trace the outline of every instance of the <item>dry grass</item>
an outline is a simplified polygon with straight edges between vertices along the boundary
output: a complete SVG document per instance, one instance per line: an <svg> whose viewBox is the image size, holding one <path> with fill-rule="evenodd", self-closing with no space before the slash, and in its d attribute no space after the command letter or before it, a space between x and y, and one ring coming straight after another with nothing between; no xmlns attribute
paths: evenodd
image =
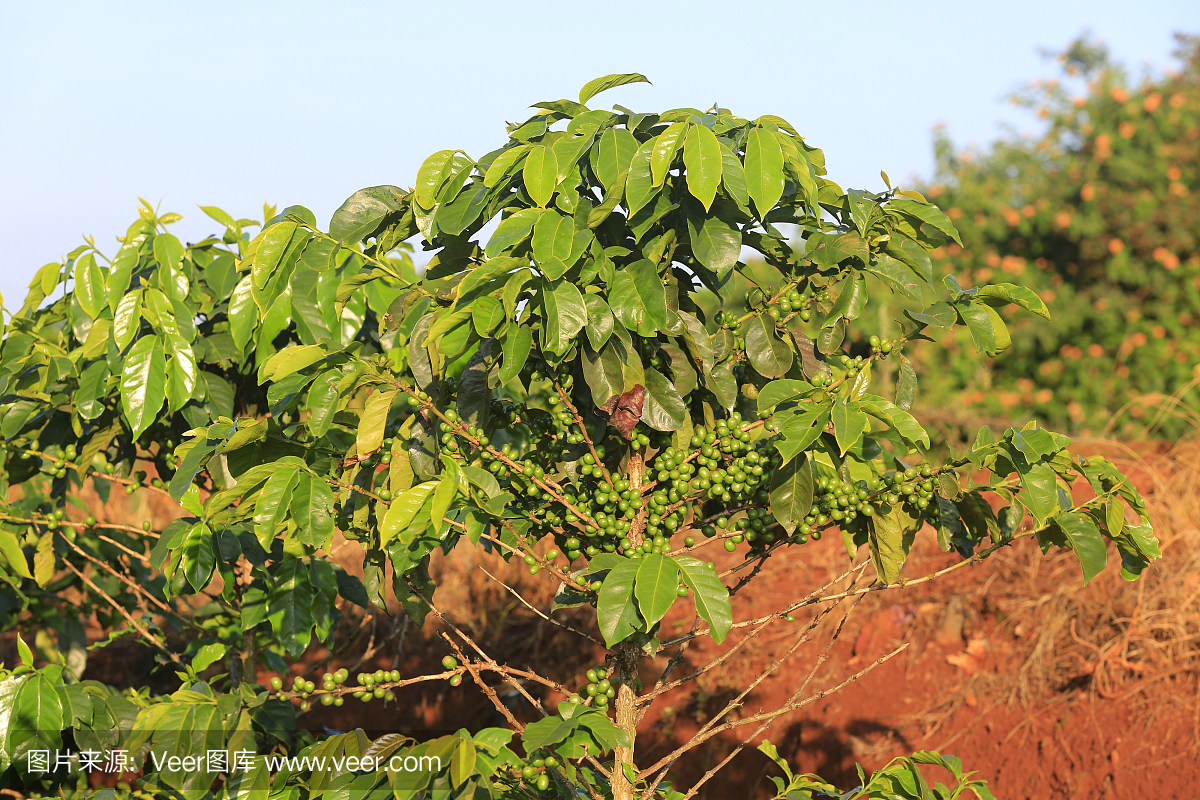
<svg viewBox="0 0 1200 800"><path fill-rule="evenodd" d="M1144 495L1164 555L1134 583L1125 583L1113 565L1084 588L1074 574L1079 570L1070 553L1045 558L1030 550L999 554L991 561L1005 592L990 599L1015 628L1030 631L1028 652L1016 676L1013 691L1022 702L1086 677L1099 696L1118 698L1158 681L1200 670L1200 441L1183 441L1164 453L1140 453L1120 443L1108 441L1083 442L1079 448L1107 456L1131 477Z"/></svg>

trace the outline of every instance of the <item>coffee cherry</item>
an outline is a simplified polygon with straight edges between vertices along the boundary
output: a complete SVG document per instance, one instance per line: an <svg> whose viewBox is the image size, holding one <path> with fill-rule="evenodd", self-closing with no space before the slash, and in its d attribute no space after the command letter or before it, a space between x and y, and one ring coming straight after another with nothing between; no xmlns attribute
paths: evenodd
<svg viewBox="0 0 1200 800"><path fill-rule="evenodd" d="M281 691L283 686L283 682L281 678L277 677L272 677L269 682L271 688L276 691Z"/></svg>

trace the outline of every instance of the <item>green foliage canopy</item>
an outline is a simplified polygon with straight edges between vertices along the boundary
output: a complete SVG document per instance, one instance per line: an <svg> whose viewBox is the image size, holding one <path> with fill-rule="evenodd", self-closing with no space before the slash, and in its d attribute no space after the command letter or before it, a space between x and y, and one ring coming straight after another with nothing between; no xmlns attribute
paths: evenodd
<svg viewBox="0 0 1200 800"><path fill-rule="evenodd" d="M409 796L428 787L459 796L527 797L533 789L629 798L632 789L673 797L663 765L638 769L632 759L637 659L683 641L660 641L659 621L683 597L696 610L698 633L722 642L735 625L730 598L755 564L834 531L852 556L865 547L881 584L897 583L918 528L933 524L943 548L981 557L1023 535L1076 552L1086 580L1105 567L1110 541L1131 579L1158 553L1141 497L1106 460L1071 458L1067 438L1035 426L978 434L971 448L940 467L920 460L930 438L910 410L918 379L904 346L962 324L982 352L998 354L1010 340L998 307L1048 314L1037 295L1011 284L971 288L934 283L930 250L961 239L951 219L915 192L844 190L826 177L825 156L774 115L748 121L720 108L644 114L584 106L596 91L645 78L617 74L587 85L579 99L540 103L531 119L509 127L506 144L476 160L450 149L429 156L410 189L378 185L353 194L322 231L305 207L268 211L263 226L204 207L225 232L186 246L168 231L176 217L145 206L110 260L92 242L38 272L25 305L6 320L0 362L4 449L0 537L3 625L56 631L58 661L36 670L31 654L0 684L0 710L14 723L0 750L10 780L53 782L53 776L20 773L22 756L71 730L138 750L203 739L203 747L326 754L438 754L446 768L425 775L274 770L262 755L214 791L229 798L255 787L276 796ZM592 606L613 667L540 721L423 742L340 733L309 743L290 734L310 698L386 697L407 677L383 672L268 688L257 684L259 664L278 672L331 635L342 601L383 607L389 587L418 624L436 607L430 558L463 545L522 560L560 585L555 607ZM85 679L79 630L94 615L113 637L132 635L156 649L181 682L174 694L123 693ZM182 515L159 532L68 513L84 483L169 494ZM868 356L848 357L847 332L864 327L869 277L917 302L896 342L871 337ZM214 774L149 770L146 786L205 794ZM360 545L363 581L327 559L336 536ZM484 657L444 663L451 682L505 669ZM895 395L877 395L871 368L899 361ZM880 793L911 784L916 761L903 762L895 785L879 780ZM701 559L718 546L737 556L727 572ZM1077 477L1092 484L1095 498L1075 504L1068 490ZM415 241L431 256L421 270L411 260ZM746 247L764 261L753 269L739 259ZM777 227L786 223L800 232L795 245Z"/></svg>

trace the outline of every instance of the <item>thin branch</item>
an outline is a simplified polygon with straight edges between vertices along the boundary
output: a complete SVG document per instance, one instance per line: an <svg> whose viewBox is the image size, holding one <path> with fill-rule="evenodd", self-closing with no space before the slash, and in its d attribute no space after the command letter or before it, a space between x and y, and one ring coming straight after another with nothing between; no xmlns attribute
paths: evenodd
<svg viewBox="0 0 1200 800"><path fill-rule="evenodd" d="M183 663L176 654L167 647L165 643L153 634L130 615L127 610L88 578L70 562L64 560L64 565L94 591L101 596L115 609L147 640L159 648L180 668L187 669Z"/></svg>
<svg viewBox="0 0 1200 800"><path fill-rule="evenodd" d="M478 569L505 589L530 610L546 621L554 625L574 633L592 642L598 646L602 646L602 642L594 637L573 627L554 619L533 606L515 590L493 575L482 565L478 565Z"/></svg>
<svg viewBox="0 0 1200 800"><path fill-rule="evenodd" d="M510 709L499 698L494 688L482 680L478 664L465 656L458 644L444 631L441 635L455 652L468 671L472 679L483 692L496 709L506 718L510 725L519 733L523 733L524 727L513 715Z"/></svg>
<svg viewBox="0 0 1200 800"><path fill-rule="evenodd" d="M728 702L724 708L710 719L690 740L659 760L656 764L641 771L638 777L645 777L662 768L663 773L682 755L707 739L709 731L716 729L718 721L741 705L741 701L764 680L781 667L784 662L793 655L800 646L808 642L812 633L825 615L829 614L837 606L832 606L818 614L790 647L737 695ZM809 675L810 679L827 656L830 648L840 635L843 625L853 609L853 605L843 617L829 642L823 655ZM714 664L724 660L726 654L714 662ZM807 678L799 693L807 686ZM738 646L742 644L751 637L746 637Z"/></svg>
<svg viewBox="0 0 1200 800"><path fill-rule="evenodd" d="M759 714L728 723L710 732L709 738L717 733L757 721L761 721L760 725L748 736L724 759L703 775L691 788L685 796L684 800L693 797L700 788L714 775L727 764L752 740L771 727L776 717L804 707L844 688L908 648L911 644L906 642L895 650L883 656L874 662L830 689L823 690L799 702L791 702L774 711Z"/></svg>

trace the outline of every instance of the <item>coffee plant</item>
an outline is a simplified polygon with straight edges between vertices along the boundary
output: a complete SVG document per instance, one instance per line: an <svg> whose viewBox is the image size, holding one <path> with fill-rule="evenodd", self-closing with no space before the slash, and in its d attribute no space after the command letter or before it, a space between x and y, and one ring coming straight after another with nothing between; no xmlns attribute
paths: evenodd
<svg viewBox="0 0 1200 800"><path fill-rule="evenodd" d="M925 348L921 357L940 366L926 397L937 397L943 407L957 405L954 418L1010 418L1030 411L1054 426L1176 438L1200 424L1200 326L1200 248L1195 221L1200 212L1200 39L1180 36L1177 71L1136 83L1097 43L1079 39L1059 56L1063 76L1035 83L1013 99L1048 121L1046 133L1037 139L1004 139L984 152L956 151L945 138L940 141L937 182L924 190L937 199L962 233L962 249L953 241L934 251L936 272L954 272L977 284L1007 279L1033 290L1056 307L1054 323L1032 317L1012 320L1013 353L982 368L969 350L951 341Z"/></svg>
<svg viewBox="0 0 1200 800"><path fill-rule="evenodd" d="M268 209L263 225L204 207L223 232L185 247L169 230L178 217L145 205L110 258L91 241L37 273L23 307L6 314L0 365L4 477L0 498L0 620L17 638L19 660L0 679L0 781L25 796L86 796L83 766L99 752L124 753L138 793L194 797L689 798L749 742L780 767L776 796L798 798L838 792L815 775L796 775L763 736L773 724L896 654L815 693L801 689L779 708L732 714L762 680L781 668L841 603L931 577L903 576L906 556L923 528L967 567L1024 538L1076 553L1085 581L1104 569L1111 549L1130 580L1159 554L1141 497L1106 459L1071 457L1068 438L1035 425L978 433L970 447L937 464L922 455L930 439L910 410L919 380L905 349L961 325L988 357L1008 347L1005 306L1049 316L1038 295L1018 285L935 284L930 251L960 239L951 219L913 190L845 191L826 176L825 157L778 116L743 119L720 107L649 113L588 108L594 94L644 77L610 75L508 127L506 143L478 159L447 149L424 161L412 190L380 185L353 194L323 231L307 208ZM552 609L584 609L608 654L572 687L494 658L440 608L429 564L458 546L520 563L558 588ZM387 703L403 688L432 680L476 684L508 724L418 742L399 734L293 733L313 704ZM791 622L811 613L788 651L676 750L650 763L636 751L637 723L664 694L722 663L765 629ZM438 672L340 669L282 680L310 648L327 643L348 604L383 607L392 594L412 621L441 627L448 650ZM844 576L763 616L738 619L732 599L758 579L762 565L825 535L841 538L851 562ZM951 757L923 751L882 768L845 797L992 796ZM118 689L87 677L88 652L129 636L155 651L175 687ZM89 515L79 496L88 486L105 501L113 490L168 497L178 517L163 527ZM717 736L736 736L734 752L689 787L671 782L675 763ZM922 302L882 337L864 315L869 292L895 291ZM714 662L676 676L685 648L701 636L725 648ZM357 543L362 580L329 557L334 540ZM535 718L519 719L494 689L511 678ZM695 619L684 635L667 635L660 623L678 603ZM954 785L929 788L921 765L947 769ZM649 658L670 656L665 672L649 675ZM1093 490L1080 502L1069 491L1078 478ZM415 246L429 254L426 267L414 267Z"/></svg>

